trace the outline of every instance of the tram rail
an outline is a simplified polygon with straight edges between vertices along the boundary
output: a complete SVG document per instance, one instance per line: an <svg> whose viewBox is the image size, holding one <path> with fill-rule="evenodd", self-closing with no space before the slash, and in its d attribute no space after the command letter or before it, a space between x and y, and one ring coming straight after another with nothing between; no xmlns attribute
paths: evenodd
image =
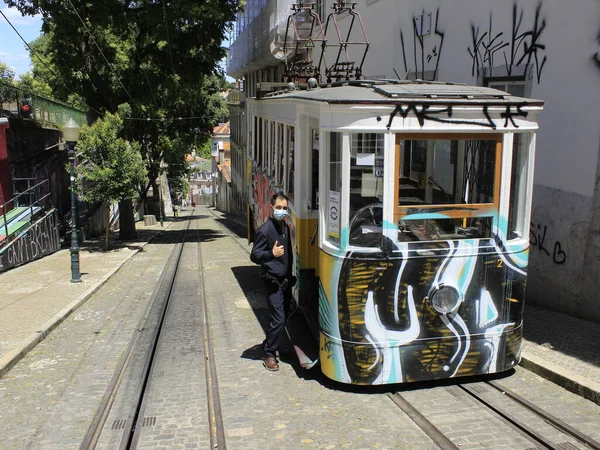
<svg viewBox="0 0 600 450"><path fill-rule="evenodd" d="M95 449L107 424L109 414L134 356L139 352L140 338L151 320L152 311L158 310L158 320L150 338L150 344L147 349L138 384L132 396L130 411L124 425L118 427L124 429L118 448L122 450L137 448L145 421L145 410L150 396L149 391L154 368L157 361L157 353L168 316L185 245L190 232L192 222L197 223L197 219L189 220L186 229L181 230L176 243L173 247L142 317L131 338L119 365L114 374L80 448L81 449ZM203 344L208 406L208 421L211 448L225 450L226 446L216 372L216 368L209 327L208 313L204 285L204 272L201 246L198 245L197 259L200 273L201 290L199 297L203 328ZM200 232L197 226L194 243L201 243Z"/></svg>
<svg viewBox="0 0 600 450"><path fill-rule="evenodd" d="M517 433L531 442L537 448L556 450L562 450L582 448L600 450L600 442L576 429L567 423L502 385L496 381L485 381L475 384L458 384L449 388L456 397L456 392L464 392L480 406L490 411L493 415L501 420ZM413 405L400 393L388 393L389 398L420 428L443 450L452 450L460 448L431 421L427 418L425 413L419 410ZM566 438L564 442L558 442L549 438L522 419L518 418L516 414L511 412L497 400L485 395L489 391L488 386L501 393L504 398L509 398L515 404L520 405L521 409L532 414L557 430ZM568 441L566 439L573 439L584 446L579 447Z"/></svg>

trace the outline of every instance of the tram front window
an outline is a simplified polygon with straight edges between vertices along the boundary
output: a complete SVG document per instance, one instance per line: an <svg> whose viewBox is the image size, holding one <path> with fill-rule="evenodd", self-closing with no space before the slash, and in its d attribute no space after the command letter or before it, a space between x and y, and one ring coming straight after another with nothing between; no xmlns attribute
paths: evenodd
<svg viewBox="0 0 600 450"><path fill-rule="evenodd" d="M445 138L422 140L397 140L397 153L396 158L399 174L397 185L396 219L398 224L398 242L425 241L483 238L491 237L493 217L498 213L501 157L501 137L496 135L495 139L466 139L462 140Z"/></svg>
<svg viewBox="0 0 600 450"><path fill-rule="evenodd" d="M356 133L350 135L351 156L350 179L350 216L349 228L350 232L349 241L350 245L365 247L379 247L381 243L383 216L384 146L384 135L372 133Z"/></svg>

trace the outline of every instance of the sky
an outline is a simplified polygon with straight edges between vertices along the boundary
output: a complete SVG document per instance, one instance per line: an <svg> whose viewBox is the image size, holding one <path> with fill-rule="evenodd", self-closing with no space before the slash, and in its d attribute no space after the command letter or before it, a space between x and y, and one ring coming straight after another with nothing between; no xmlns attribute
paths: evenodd
<svg viewBox="0 0 600 450"><path fill-rule="evenodd" d="M28 50L24 43L10 26L4 17L0 14L0 61L7 65L16 72L17 78L31 69L31 62ZM16 8L10 8L2 1L0 1L0 9L6 16L27 42L31 42L39 36L42 22L40 16L29 17L29 16L23 17Z"/></svg>

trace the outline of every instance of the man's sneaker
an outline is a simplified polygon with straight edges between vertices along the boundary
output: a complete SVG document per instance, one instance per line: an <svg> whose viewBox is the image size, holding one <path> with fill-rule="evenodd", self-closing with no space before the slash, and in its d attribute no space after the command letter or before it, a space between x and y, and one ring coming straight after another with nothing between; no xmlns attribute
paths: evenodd
<svg viewBox="0 0 600 450"><path fill-rule="evenodd" d="M270 355L266 355L263 360L263 364L266 369L270 371L278 371L279 369L279 365L275 357Z"/></svg>

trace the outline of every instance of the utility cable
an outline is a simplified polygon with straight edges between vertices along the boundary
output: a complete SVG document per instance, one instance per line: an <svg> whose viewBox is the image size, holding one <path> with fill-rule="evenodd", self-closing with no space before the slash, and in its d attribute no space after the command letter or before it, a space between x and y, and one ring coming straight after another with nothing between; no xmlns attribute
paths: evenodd
<svg viewBox="0 0 600 450"><path fill-rule="evenodd" d="M41 57L27 42L6 16L2 10L0 10L0 13L23 42L27 47L51 73L56 73L55 69L51 69ZM84 102L86 105L100 117L104 115L92 107L88 104ZM72 92L67 86L62 79L59 79L60 83L66 88L67 92ZM32 93L34 94L39 96L38 94ZM22 92L27 92L26 90Z"/></svg>

